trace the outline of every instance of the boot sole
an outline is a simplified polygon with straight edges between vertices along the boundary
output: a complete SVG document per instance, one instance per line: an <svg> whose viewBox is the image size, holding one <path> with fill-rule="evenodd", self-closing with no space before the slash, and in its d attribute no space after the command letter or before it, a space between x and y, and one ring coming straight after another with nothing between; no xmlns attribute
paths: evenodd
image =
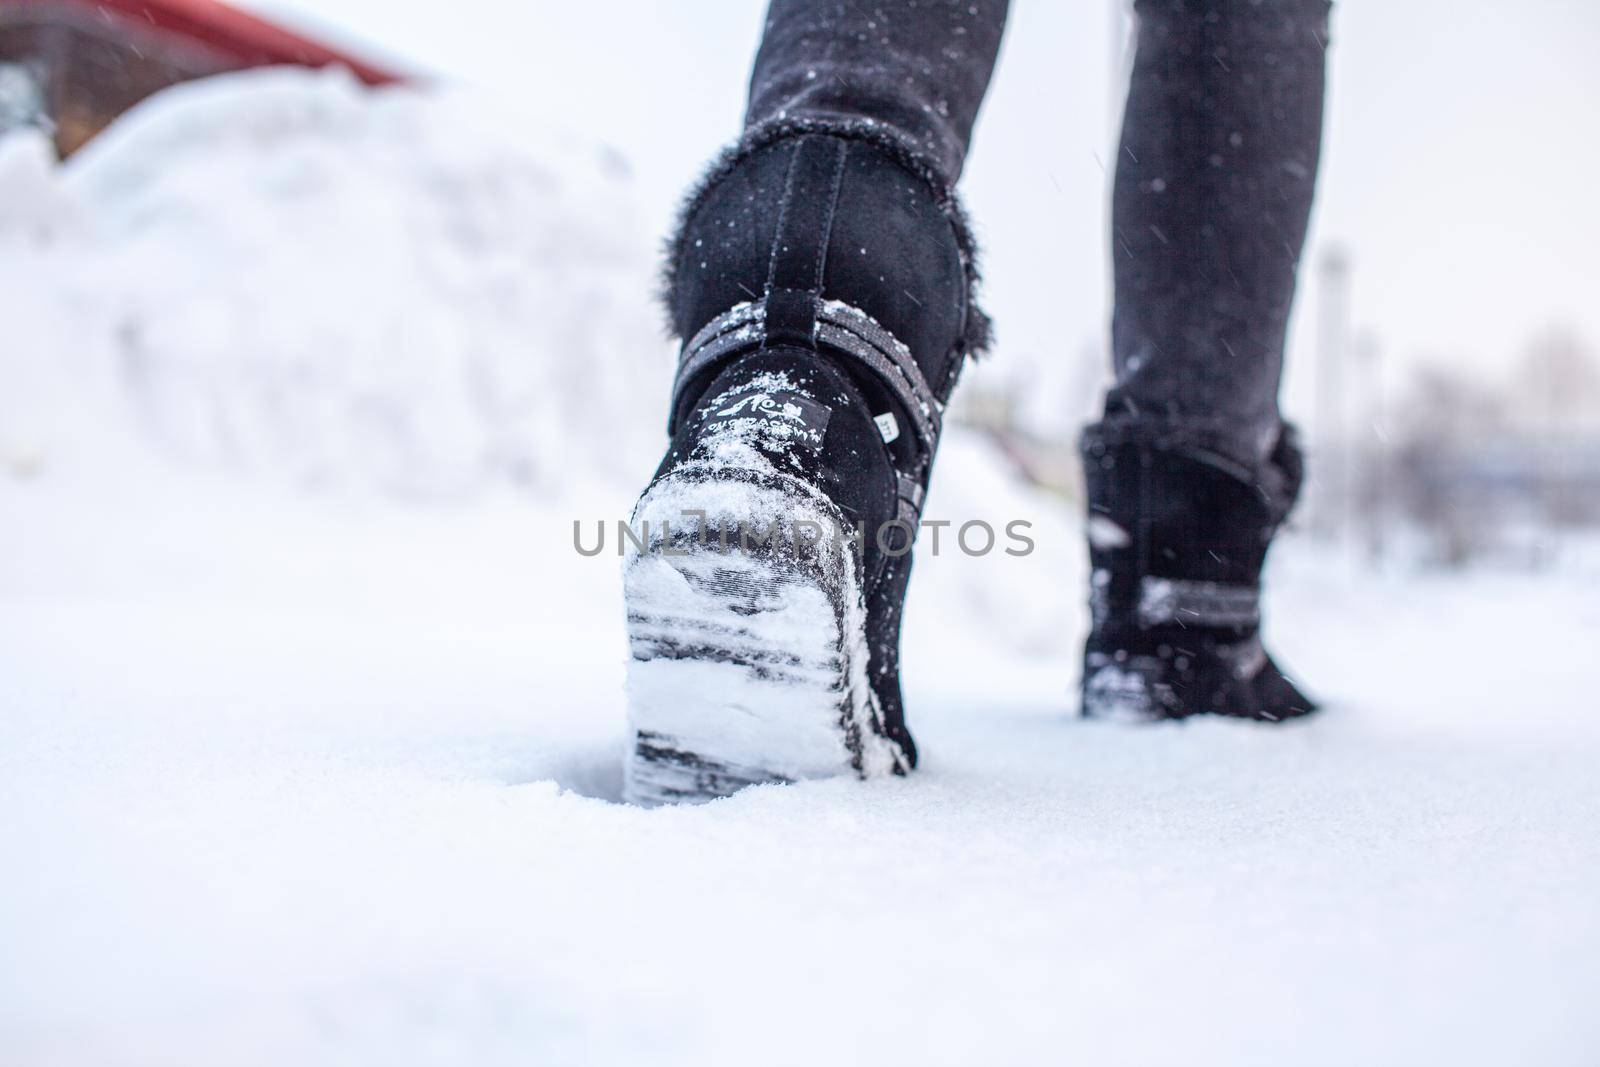
<svg viewBox="0 0 1600 1067"><path fill-rule="evenodd" d="M1169 686L1159 681L1163 665L1152 657L1132 657L1126 664L1102 663L1088 668L1081 689L1080 715L1085 719L1129 723L1148 723L1181 721L1202 716L1268 723L1287 722L1317 713L1319 705L1302 694L1268 657L1256 675L1238 684L1244 688L1231 690L1233 704L1186 706Z"/></svg>
<svg viewBox="0 0 1600 1067"><path fill-rule="evenodd" d="M628 674L630 744L624 771L624 799L641 806L701 802L732 794L748 785L840 776L903 773L906 761L898 746L882 736L877 704L868 682L864 614L850 557L841 560L828 549L798 551L780 544L744 551L735 536L725 553L714 536L708 545L689 535L651 542L625 562L624 586L631 657ZM795 488L745 486L748 510L763 517L795 514Z"/></svg>

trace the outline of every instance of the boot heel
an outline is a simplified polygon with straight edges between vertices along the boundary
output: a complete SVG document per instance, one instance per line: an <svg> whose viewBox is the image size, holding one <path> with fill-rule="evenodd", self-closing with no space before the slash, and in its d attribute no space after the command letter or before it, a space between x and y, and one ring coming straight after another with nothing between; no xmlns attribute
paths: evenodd
<svg viewBox="0 0 1600 1067"><path fill-rule="evenodd" d="M625 767L625 799L641 805L704 801L728 795L748 785L853 774L861 777L904 770L903 755L875 729L876 704L867 681L863 613L849 555L840 558L822 547L796 553L781 543L746 552L735 539L727 552L686 535L672 542L654 542L625 562L624 584L630 651L628 682L630 749ZM794 503L777 490L767 490L774 497L755 513L792 514Z"/></svg>

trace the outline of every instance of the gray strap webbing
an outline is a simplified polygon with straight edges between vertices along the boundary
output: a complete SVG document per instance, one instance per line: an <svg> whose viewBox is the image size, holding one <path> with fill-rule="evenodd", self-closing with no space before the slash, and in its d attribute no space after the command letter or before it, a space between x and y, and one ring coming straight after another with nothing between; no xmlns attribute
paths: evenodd
<svg viewBox="0 0 1600 1067"><path fill-rule="evenodd" d="M1220 583L1145 576L1141 579L1138 612L1139 622L1146 627L1168 624L1220 627L1256 625L1260 618L1258 589L1246 586L1225 585Z"/></svg>
<svg viewBox="0 0 1600 1067"><path fill-rule="evenodd" d="M924 455L931 458L937 446L943 410L908 348L866 313L839 301L817 301L813 343L856 360L889 390L909 416ZM765 336L766 301L739 304L706 324L684 348L674 386L673 413L669 432L675 432L687 399L695 394L694 386L733 356L761 345Z"/></svg>
<svg viewBox="0 0 1600 1067"><path fill-rule="evenodd" d="M923 484L918 479L897 471L898 496L897 519L906 525L909 532L914 539L919 529L919 521L924 498Z"/></svg>

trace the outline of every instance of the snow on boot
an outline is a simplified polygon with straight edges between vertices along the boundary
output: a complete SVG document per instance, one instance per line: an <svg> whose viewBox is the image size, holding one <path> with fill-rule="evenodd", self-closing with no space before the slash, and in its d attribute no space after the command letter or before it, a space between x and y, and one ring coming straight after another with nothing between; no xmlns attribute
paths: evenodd
<svg viewBox="0 0 1600 1067"><path fill-rule="evenodd" d="M1265 471L1255 473L1211 452L1133 439L1104 428L1090 428L1083 441L1089 515L1092 628L1085 647L1081 711L1088 717L1148 721L1209 713L1275 722L1308 714L1317 708L1277 667L1260 643L1260 574L1271 539L1287 515L1298 492L1302 462L1291 431L1286 428Z"/></svg>
<svg viewBox="0 0 1600 1067"><path fill-rule="evenodd" d="M751 784L847 775L902 775L915 765L916 750L904 723L898 669L900 618L920 508L940 431L941 413L968 347L970 270L959 214L907 160L881 144L851 136L787 130L746 144L715 172L687 209L669 276L669 309L684 344L672 404L670 449L635 509L632 525L639 542L623 561L630 647L627 800L652 804L712 799Z"/></svg>

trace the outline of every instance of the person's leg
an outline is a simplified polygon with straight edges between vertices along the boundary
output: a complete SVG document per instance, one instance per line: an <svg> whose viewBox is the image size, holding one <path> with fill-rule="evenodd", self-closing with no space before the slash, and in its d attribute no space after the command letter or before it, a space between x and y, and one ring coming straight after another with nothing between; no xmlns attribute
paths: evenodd
<svg viewBox="0 0 1600 1067"><path fill-rule="evenodd" d="M1280 427L1277 399L1285 335L1320 157L1328 5L1325 0L1140 0L1138 45L1119 149L1114 188L1111 250L1115 282L1113 349L1116 383L1106 402L1106 421L1150 432L1172 432L1252 466L1267 460Z"/></svg>
<svg viewBox="0 0 1600 1067"><path fill-rule="evenodd" d="M950 186L959 178L975 121L995 63L1006 14L1007 0L861 2L857 0L773 0L751 78L746 126L756 130L774 121L809 120L855 129L869 122L901 140Z"/></svg>
<svg viewBox="0 0 1600 1067"><path fill-rule="evenodd" d="M1269 540L1292 506L1300 481L1299 449L1277 410L1282 354L1319 157L1328 12L1327 0L1138 0L1138 45L1117 163L1111 248L1114 266L1113 354L1115 377L1102 420L1084 434L1094 576L1094 628L1086 653L1083 708L1087 714L1167 717L1209 711L1272 719L1305 713L1313 705L1279 675L1259 644L1259 574Z"/></svg>
<svg viewBox="0 0 1600 1067"><path fill-rule="evenodd" d="M983 345L987 323L972 301L974 248L953 191L1004 27L1005 0L876 0L872 3L774 0L754 72L745 132L691 195L668 255L666 300L674 333L684 341L671 407L671 447L633 515L648 544L626 562L625 583L631 644L629 797L645 803L719 796L752 781L908 771L916 757L902 714L897 662L900 611L909 574L909 551L939 435L940 417L966 355ZM858 545L801 546L799 523L864 532ZM689 514L704 535L680 532ZM759 544L776 522L776 545Z"/></svg>

